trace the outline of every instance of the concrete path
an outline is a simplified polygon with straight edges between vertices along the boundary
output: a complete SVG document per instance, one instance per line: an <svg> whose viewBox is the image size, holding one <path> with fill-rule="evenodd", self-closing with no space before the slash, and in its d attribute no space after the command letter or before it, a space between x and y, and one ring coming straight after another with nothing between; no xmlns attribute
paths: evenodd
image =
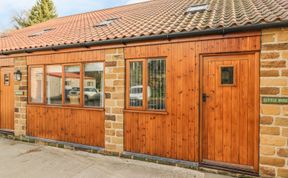
<svg viewBox="0 0 288 178"><path fill-rule="evenodd" d="M197 171L170 166L162 165L135 160L123 159L116 157L106 156L78 151L74 151L33 144L18 142L1 138L0 139L0 177L3 178L229 178L226 176L202 173Z"/></svg>

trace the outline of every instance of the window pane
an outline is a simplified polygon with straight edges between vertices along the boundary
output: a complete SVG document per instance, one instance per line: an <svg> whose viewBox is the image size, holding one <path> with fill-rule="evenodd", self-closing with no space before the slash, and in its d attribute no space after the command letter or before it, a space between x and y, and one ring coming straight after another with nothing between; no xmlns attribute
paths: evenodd
<svg viewBox="0 0 288 178"><path fill-rule="evenodd" d="M39 68L33 67L31 69L30 82L31 80L31 91L30 89L31 97L31 102L34 103L43 103L43 68Z"/></svg>
<svg viewBox="0 0 288 178"><path fill-rule="evenodd" d="M46 94L47 104L55 105L59 105L62 104L62 66L60 65L55 65L51 66L47 66L46 69Z"/></svg>
<svg viewBox="0 0 288 178"><path fill-rule="evenodd" d="M229 85L234 84L234 67L232 66L230 67L221 67L221 84L224 85Z"/></svg>
<svg viewBox="0 0 288 178"><path fill-rule="evenodd" d="M104 67L103 63L88 63L90 64L85 64L84 85L84 92L83 97L84 95L84 100L85 106L94 107L103 107L104 89L104 82L103 75Z"/></svg>
<svg viewBox="0 0 288 178"><path fill-rule="evenodd" d="M77 65L66 66L64 67L65 77L65 104L79 105L80 103L80 67L81 66Z"/></svg>
<svg viewBox="0 0 288 178"><path fill-rule="evenodd" d="M4 74L4 84L5 86L9 86L10 84L10 79L11 81L10 74Z"/></svg>
<svg viewBox="0 0 288 178"><path fill-rule="evenodd" d="M148 101L148 109L157 110L163 110L167 107L165 106L166 90L166 61L162 59L161 60L157 59L158 60L152 59L154 60L148 60L148 87L147 91Z"/></svg>
<svg viewBox="0 0 288 178"><path fill-rule="evenodd" d="M130 101L129 105L133 107L141 107L143 104L143 63L141 62L130 62L130 82L129 87L130 85Z"/></svg>

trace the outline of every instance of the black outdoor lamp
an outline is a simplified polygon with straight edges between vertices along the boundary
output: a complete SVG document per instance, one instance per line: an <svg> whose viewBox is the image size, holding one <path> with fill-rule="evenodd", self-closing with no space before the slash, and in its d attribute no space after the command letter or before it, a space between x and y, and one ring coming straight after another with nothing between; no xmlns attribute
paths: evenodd
<svg viewBox="0 0 288 178"><path fill-rule="evenodd" d="M18 70L14 73L15 77L16 82L17 81L21 81L22 77L22 74L20 70Z"/></svg>

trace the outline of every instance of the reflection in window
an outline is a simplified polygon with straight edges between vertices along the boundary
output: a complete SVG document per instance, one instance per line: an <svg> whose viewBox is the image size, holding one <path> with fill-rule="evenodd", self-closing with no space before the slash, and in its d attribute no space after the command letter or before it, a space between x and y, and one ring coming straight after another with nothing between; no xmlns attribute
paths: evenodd
<svg viewBox="0 0 288 178"><path fill-rule="evenodd" d="M224 85L230 85L234 84L234 67L232 66L228 66L230 67L221 67L221 84Z"/></svg>
<svg viewBox="0 0 288 178"><path fill-rule="evenodd" d="M46 67L46 92L47 104L54 105L58 105L62 104L62 66L60 65L52 65Z"/></svg>
<svg viewBox="0 0 288 178"><path fill-rule="evenodd" d="M43 103L43 68L41 67L32 67L31 70L30 78L31 84L31 91L30 89L31 97L31 102L34 103Z"/></svg>
<svg viewBox="0 0 288 178"><path fill-rule="evenodd" d="M141 62L130 62L130 73L129 75L130 81L129 85L130 89L130 101L129 105L133 107L141 107L143 104L143 67L143 63Z"/></svg>
<svg viewBox="0 0 288 178"><path fill-rule="evenodd" d="M103 107L104 89L104 79L103 75L104 67L103 63L88 63L90 64L85 64L85 69L84 67L85 72L84 77L84 92L83 97L84 95L84 100L85 106L94 107Z"/></svg>
<svg viewBox="0 0 288 178"><path fill-rule="evenodd" d="M78 65L72 65L68 66L64 66L65 92L65 104L78 105L80 104L80 66Z"/></svg>
<svg viewBox="0 0 288 178"><path fill-rule="evenodd" d="M151 60L148 60L148 89L147 93L148 99L148 109L157 110L164 110L165 108L166 87L166 61L161 59L155 59Z"/></svg>

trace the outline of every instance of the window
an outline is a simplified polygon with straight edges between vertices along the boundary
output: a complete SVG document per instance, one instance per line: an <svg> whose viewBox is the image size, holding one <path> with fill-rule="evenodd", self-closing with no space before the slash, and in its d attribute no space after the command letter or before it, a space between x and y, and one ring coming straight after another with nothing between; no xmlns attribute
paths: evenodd
<svg viewBox="0 0 288 178"><path fill-rule="evenodd" d="M222 66L220 67L221 79L221 85L233 85L235 84L234 71L234 66Z"/></svg>
<svg viewBox="0 0 288 178"><path fill-rule="evenodd" d="M43 103L43 80L43 67L31 67L30 74L30 84L31 88L30 93L30 102L33 103Z"/></svg>
<svg viewBox="0 0 288 178"><path fill-rule="evenodd" d="M164 110L165 108L166 87L166 61L161 59L159 60L148 60L148 89L147 93L148 99L148 109L157 110Z"/></svg>
<svg viewBox="0 0 288 178"><path fill-rule="evenodd" d="M10 84L10 74L4 74L4 84L5 86L9 86Z"/></svg>
<svg viewBox="0 0 288 178"><path fill-rule="evenodd" d="M186 11L187 12L191 13L200 12L204 11L208 9L208 5L207 4L203 4L201 5L193 5L189 7Z"/></svg>
<svg viewBox="0 0 288 178"><path fill-rule="evenodd" d="M112 17L114 18L107 19L101 22L94 26L95 27L103 27L107 26L116 20L120 19L116 17Z"/></svg>
<svg viewBox="0 0 288 178"><path fill-rule="evenodd" d="M87 63L86 65L85 63L84 69L85 73L84 74L84 105L90 107L103 107L104 91L104 64L102 63Z"/></svg>
<svg viewBox="0 0 288 178"><path fill-rule="evenodd" d="M47 28L41 31L36 32L29 35L27 36L29 37L32 38L30 37L35 37L43 35L43 34L53 30L55 30L55 28Z"/></svg>
<svg viewBox="0 0 288 178"><path fill-rule="evenodd" d="M80 86L80 77L81 79L80 70L80 65L66 65L68 66L64 66L64 77L65 83L64 90L64 98L65 104L78 105L80 104L80 95L81 91Z"/></svg>
<svg viewBox="0 0 288 178"><path fill-rule="evenodd" d="M126 90L129 92L129 96L128 100L129 100L127 108L130 109L139 109L144 110L146 109L151 110L162 111L166 109L166 59L150 59L146 60L128 61L128 66L127 80L129 84L129 89Z"/></svg>
<svg viewBox="0 0 288 178"><path fill-rule="evenodd" d="M62 66L60 65L52 65L46 67L46 96L47 104L52 105L58 105L62 104Z"/></svg>
<svg viewBox="0 0 288 178"><path fill-rule="evenodd" d="M143 62L130 62L130 74L129 78L130 78L129 82L130 90L130 96L129 94L130 100L129 105L132 107L139 107L143 106Z"/></svg>
<svg viewBox="0 0 288 178"><path fill-rule="evenodd" d="M29 103L43 104L52 105L65 105L71 107L91 107L104 108L104 62L98 62L96 63L70 64L48 65L41 67L34 66L30 66L29 76L31 85L29 85ZM45 99L42 98L45 96Z"/></svg>

